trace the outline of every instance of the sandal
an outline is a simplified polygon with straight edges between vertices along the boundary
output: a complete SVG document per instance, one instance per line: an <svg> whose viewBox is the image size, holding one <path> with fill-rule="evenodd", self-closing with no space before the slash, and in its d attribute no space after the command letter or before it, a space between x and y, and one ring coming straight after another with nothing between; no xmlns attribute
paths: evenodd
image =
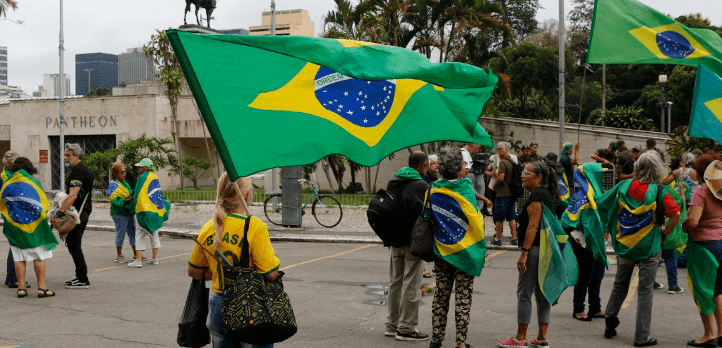
<svg viewBox="0 0 722 348"><path fill-rule="evenodd" d="M592 320L592 317L589 316L581 317L576 314L579 314L584 315L583 311L582 313L573 313L573 318L580 321L588 322Z"/></svg>
<svg viewBox="0 0 722 348"><path fill-rule="evenodd" d="M589 314L587 315L591 318L605 318L606 314L606 313L599 311L601 312L599 312L595 314Z"/></svg>
<svg viewBox="0 0 722 348"><path fill-rule="evenodd" d="M19 298L23 298L27 296L28 294L27 289L18 289L17 292L17 297Z"/></svg>
<svg viewBox="0 0 722 348"><path fill-rule="evenodd" d="M52 297L56 295L54 291L50 289L40 289L39 287L38 292L38 298L41 298Z"/></svg>

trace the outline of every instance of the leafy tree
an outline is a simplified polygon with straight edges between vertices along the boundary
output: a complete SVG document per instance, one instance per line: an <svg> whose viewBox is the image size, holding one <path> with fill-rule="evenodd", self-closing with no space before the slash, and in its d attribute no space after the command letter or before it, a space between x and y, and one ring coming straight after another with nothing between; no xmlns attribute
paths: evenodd
<svg viewBox="0 0 722 348"><path fill-rule="evenodd" d="M171 146L174 142L168 138L159 139L152 137L147 137L144 133L141 137L134 139L130 139L124 142L120 142L117 150L119 156L126 167L127 171L127 181L130 183L135 183L137 176L134 165L144 158L148 158L152 160L155 168L160 169L170 166L174 168L178 161Z"/></svg>
<svg viewBox="0 0 722 348"><path fill-rule="evenodd" d="M17 1L15 0L0 0L0 17L6 17L7 13L9 9L16 10L17 8Z"/></svg>
<svg viewBox="0 0 722 348"><path fill-rule="evenodd" d="M504 23L509 24L513 31L513 36L506 32L502 32L502 48L514 43L522 41L525 37L531 34L537 29L539 22L535 19L537 12L540 7L539 0L492 0L493 3L497 3L503 11L501 17Z"/></svg>
<svg viewBox="0 0 722 348"><path fill-rule="evenodd" d="M693 138L688 136L688 126L683 125L674 128L673 132L669 134L670 139L668 142L668 148L667 153L673 157L681 157L682 154L686 152L690 152L695 149L700 149L704 151L706 149L711 149L718 153L722 151L722 146L713 140L701 138Z"/></svg>
<svg viewBox="0 0 722 348"><path fill-rule="evenodd" d="M590 113L597 108L601 108L602 86L600 82L592 80L593 76L588 74L583 88L584 96L583 102L581 102L582 92L583 76L576 75L570 77L571 81L566 86L566 99L568 115L571 122L579 122L580 115L579 108L581 105L581 123L588 123Z"/></svg>
<svg viewBox="0 0 722 348"><path fill-rule="evenodd" d="M111 166L116 160L119 152L115 147L102 152L95 152L83 156L83 162L94 175L94 187L100 189L104 189L107 187L109 180L109 174Z"/></svg>
<svg viewBox="0 0 722 348"><path fill-rule="evenodd" d="M325 160L332 172L338 186L338 193L343 193L343 179L346 169L346 162L345 157L339 154L333 154L326 157Z"/></svg>
<svg viewBox="0 0 722 348"><path fill-rule="evenodd" d="M652 120L644 116L640 107L634 107L618 106L604 113L599 109L593 111L590 116L596 125L619 128L628 129L644 130L651 131L656 129Z"/></svg>
<svg viewBox="0 0 722 348"><path fill-rule="evenodd" d="M568 40L570 48L574 54L577 61L582 62L586 61L586 54L588 47L589 38L591 30L594 5L595 1L593 0L572 0L573 4L573 8L570 12L568 16L570 23L570 28L568 32Z"/></svg>
<svg viewBox="0 0 722 348"><path fill-rule="evenodd" d="M541 23L537 29L530 35L525 38L524 41L533 43L539 46L557 48L558 50L559 44L559 30L558 21L554 19L547 19Z"/></svg>
<svg viewBox="0 0 722 348"><path fill-rule="evenodd" d="M179 138L180 130L180 126L177 120L177 108L181 97L184 84L184 77L179 64L172 50L167 34L161 30L156 30L156 34L152 35L150 40L143 48L144 54L155 66L157 70L155 75L161 82L164 94L169 101L171 109L171 122L174 128L171 134L178 154L177 163L180 173L184 172L182 168L183 164L180 160L181 155ZM185 192L184 181L181 175L180 181L181 185L181 190Z"/></svg>
<svg viewBox="0 0 722 348"><path fill-rule="evenodd" d="M205 160L190 156L185 156L183 159L183 177L188 179L193 182L193 186L196 190L198 187L198 181L200 177L204 175L206 171L212 167L212 164L204 161ZM179 171L179 167L173 167L169 172L169 174L178 175Z"/></svg>

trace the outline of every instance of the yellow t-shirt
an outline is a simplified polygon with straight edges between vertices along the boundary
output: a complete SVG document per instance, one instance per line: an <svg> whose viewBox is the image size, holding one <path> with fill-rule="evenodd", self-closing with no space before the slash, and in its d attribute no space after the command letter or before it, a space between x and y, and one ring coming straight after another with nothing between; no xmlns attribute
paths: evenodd
<svg viewBox="0 0 722 348"><path fill-rule="evenodd" d="M259 273L265 275L273 272L279 268L280 260L276 257L271 243L266 224L256 217L251 217L247 236L249 244L249 265ZM244 232L244 228L247 218L240 215L228 214L224 220L224 228L220 252L234 265L240 265L241 261L242 241ZM213 285L212 290L217 293L222 293L220 281L221 267L214 258L208 257L207 252L196 244L190 257L189 264L193 268L201 269L210 268L213 275ZM214 225L211 218L201 229L197 240L212 252L215 233Z"/></svg>

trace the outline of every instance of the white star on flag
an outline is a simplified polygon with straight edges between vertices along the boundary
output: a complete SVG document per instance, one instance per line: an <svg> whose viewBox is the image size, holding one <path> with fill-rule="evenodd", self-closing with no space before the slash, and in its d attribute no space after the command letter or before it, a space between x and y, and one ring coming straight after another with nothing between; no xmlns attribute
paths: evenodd
<svg viewBox="0 0 722 348"><path fill-rule="evenodd" d="M386 85L385 87L384 85L383 90L386 91L387 89Z"/></svg>
<svg viewBox="0 0 722 348"><path fill-rule="evenodd" d="M346 114L353 115L353 111L350 110L346 112L348 113Z"/></svg>
<svg viewBox="0 0 722 348"><path fill-rule="evenodd" d="M377 111L376 114L376 116L380 116L380 112Z"/></svg>
<svg viewBox="0 0 722 348"><path fill-rule="evenodd" d="M361 106L361 109L362 111L366 109L366 107L365 106Z"/></svg>
<svg viewBox="0 0 722 348"><path fill-rule="evenodd" d="M348 92L344 92L344 96L348 96L350 94Z"/></svg>
<svg viewBox="0 0 722 348"><path fill-rule="evenodd" d="M358 94L359 96L363 95L363 92L361 91L360 90Z"/></svg>
<svg viewBox="0 0 722 348"><path fill-rule="evenodd" d="M339 109L340 107L342 110L343 106L344 105L339 105Z"/></svg>
<svg viewBox="0 0 722 348"><path fill-rule="evenodd" d="M366 123L369 121L366 119L364 119L363 122Z"/></svg>

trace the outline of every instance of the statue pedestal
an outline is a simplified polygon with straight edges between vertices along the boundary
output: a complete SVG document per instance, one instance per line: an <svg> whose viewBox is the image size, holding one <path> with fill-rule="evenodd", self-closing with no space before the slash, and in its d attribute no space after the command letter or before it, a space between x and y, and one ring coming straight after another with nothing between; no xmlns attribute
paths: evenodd
<svg viewBox="0 0 722 348"><path fill-rule="evenodd" d="M194 33L203 34L221 34L223 33L219 30L214 29L203 26L195 25L182 25L178 27L178 30L183 31Z"/></svg>

